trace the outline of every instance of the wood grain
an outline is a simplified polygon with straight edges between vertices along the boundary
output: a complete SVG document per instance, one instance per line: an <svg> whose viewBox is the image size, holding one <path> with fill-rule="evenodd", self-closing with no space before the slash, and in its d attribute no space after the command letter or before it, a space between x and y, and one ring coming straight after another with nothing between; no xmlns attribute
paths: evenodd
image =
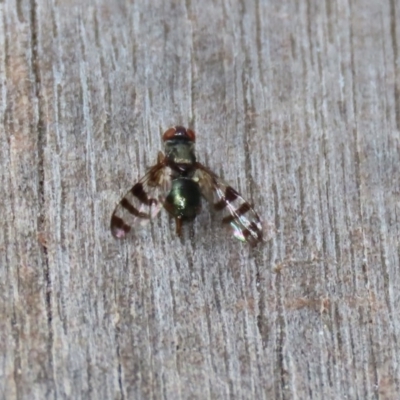
<svg viewBox="0 0 400 400"><path fill-rule="evenodd" d="M6 0L0 3L0 182L2 197L0 208L0 398L13 399L397 399L400 388L399 174L400 170L400 6L395 0L290 0L122 1L90 0L81 8L74 1ZM167 215L162 215L142 234L118 243L109 232L109 218L117 201L157 158L163 130L179 123L196 129L198 158L226 179L256 206L264 222L266 243L254 251L230 238L206 207L194 225L194 239L177 240Z"/></svg>

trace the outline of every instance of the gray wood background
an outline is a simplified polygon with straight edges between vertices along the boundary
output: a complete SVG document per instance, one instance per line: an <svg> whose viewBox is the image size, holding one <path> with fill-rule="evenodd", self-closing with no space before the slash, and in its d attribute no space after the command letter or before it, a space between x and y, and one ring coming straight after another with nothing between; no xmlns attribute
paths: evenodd
<svg viewBox="0 0 400 400"><path fill-rule="evenodd" d="M83 8L71 0L5 0L0 3L0 350L0 399L400 399L400 370L399 177L400 169L400 6L398 0L221 0L87 1ZM266 242L253 251L229 236L206 207L194 225L194 239L178 240L166 213L140 234L120 243L110 236L109 219L116 202L154 162L162 146L160 133L175 123L196 129L198 159L223 176L256 206L264 222Z"/></svg>

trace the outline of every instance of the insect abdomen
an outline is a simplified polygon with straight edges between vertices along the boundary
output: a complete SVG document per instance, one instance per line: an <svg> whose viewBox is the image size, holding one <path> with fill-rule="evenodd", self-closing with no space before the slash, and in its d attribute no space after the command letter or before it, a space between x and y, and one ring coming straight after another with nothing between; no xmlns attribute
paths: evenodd
<svg viewBox="0 0 400 400"><path fill-rule="evenodd" d="M201 206L201 194L199 185L196 182L189 178L178 178L173 180L171 190L165 200L165 207L174 217L182 219L194 219L200 210Z"/></svg>

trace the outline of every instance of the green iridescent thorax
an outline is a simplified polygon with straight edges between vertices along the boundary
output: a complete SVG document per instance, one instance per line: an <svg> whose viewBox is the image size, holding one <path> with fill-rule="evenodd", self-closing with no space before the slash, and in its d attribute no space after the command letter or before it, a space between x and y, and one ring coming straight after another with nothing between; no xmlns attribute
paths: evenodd
<svg viewBox="0 0 400 400"><path fill-rule="evenodd" d="M201 204L201 194L199 186L196 182L189 178L183 178L177 178L173 180L171 190L166 199L167 209L174 217L186 220L194 219L200 210Z"/></svg>

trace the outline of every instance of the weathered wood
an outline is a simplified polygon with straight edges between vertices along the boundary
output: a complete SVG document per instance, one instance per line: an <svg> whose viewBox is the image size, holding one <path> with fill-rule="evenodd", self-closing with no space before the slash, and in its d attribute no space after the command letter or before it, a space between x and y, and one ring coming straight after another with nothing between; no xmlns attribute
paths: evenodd
<svg viewBox="0 0 400 400"><path fill-rule="evenodd" d="M0 312L1 336L0 397L6 399L58 398L129 399L226 399L397 399L400 388L399 170L400 114L400 6L395 0L273 1L91 1L82 9L67 1L5 1L0 4L0 173L2 193L0 228ZM194 225L194 239L178 240L165 213L143 235L120 243L109 235L110 214L122 194L155 162L163 130L174 124L191 125L196 131L198 158L227 179L255 204L265 223L266 244L253 251L229 237L206 208Z"/></svg>

